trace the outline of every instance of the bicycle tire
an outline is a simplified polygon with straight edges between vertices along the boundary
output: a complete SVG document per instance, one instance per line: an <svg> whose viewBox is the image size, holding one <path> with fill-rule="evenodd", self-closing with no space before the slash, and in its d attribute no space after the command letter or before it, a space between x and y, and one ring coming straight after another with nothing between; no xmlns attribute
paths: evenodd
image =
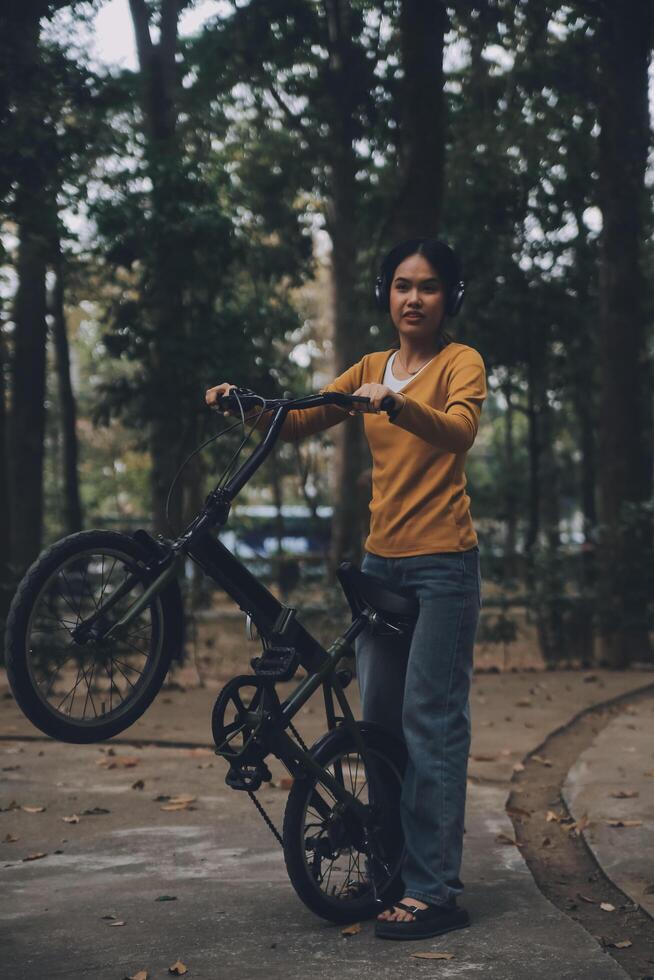
<svg viewBox="0 0 654 980"><path fill-rule="evenodd" d="M116 531L90 530L68 535L44 551L31 566L19 585L10 607L6 626L5 651L8 680L17 703L29 720L45 734L61 741L82 744L105 740L122 732L140 717L160 690L179 642L179 630L160 593L155 595L140 615L152 619L152 636L142 650L138 644L131 644L145 660L140 671L126 662L114 673L104 664L108 680L109 713L104 701L99 715L93 697L93 682L100 683L101 671L97 666L81 667L83 656L93 656L93 647L86 654L84 645L76 642L72 631L80 622L82 603L94 598L91 583L85 576L72 588L64 570L74 570L78 578L83 559L98 555L115 557L114 566L104 579L104 556L102 560L103 584L100 601L107 590L115 567L120 561L130 570L142 592L150 582L144 567L152 556L132 537ZM67 714L48 701L48 696L66 661L79 661L76 687L80 684L81 671L93 706L93 717L83 718L72 717L75 691ZM57 575L62 575L68 586L60 591L70 610L65 615L72 617L77 596L77 623L60 618L61 625L39 626L38 611L41 599L52 619L56 621L54 602L48 607L48 583L58 583ZM46 693L38 684L38 656L61 656L69 651L69 655L54 671ZM120 691L120 669L127 693L115 708L113 703ZM114 647L121 642L125 645L130 641L116 639Z"/></svg>
<svg viewBox="0 0 654 980"><path fill-rule="evenodd" d="M396 847L392 857L392 874L383 881L378 882L378 901L376 902L371 888L362 895L351 897L348 893L326 894L307 860L306 817L317 781L313 776L296 778L289 793L283 824L283 848L287 871L295 891L306 906L317 915L332 922L348 923L372 917L380 911L382 904L396 901L402 894L401 866L404 847L400 817L400 796L406 760L405 748L392 733L372 724L358 723L366 750L384 780L388 777L387 787L383 793L383 822L382 837ZM353 735L341 725L311 748L311 755L324 768L338 760L357 753ZM355 865L360 871L358 858ZM348 877L349 869L343 873Z"/></svg>

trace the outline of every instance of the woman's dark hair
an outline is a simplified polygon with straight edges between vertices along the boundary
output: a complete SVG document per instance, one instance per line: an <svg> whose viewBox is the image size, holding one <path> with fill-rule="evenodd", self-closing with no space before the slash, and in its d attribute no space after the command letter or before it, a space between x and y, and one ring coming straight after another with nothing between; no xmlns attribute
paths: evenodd
<svg viewBox="0 0 654 980"><path fill-rule="evenodd" d="M407 258L416 254L422 255L437 271L442 278L446 295L446 309L450 308L454 292L458 289L462 281L462 269L460 259L454 250L446 243L439 239L415 238L400 243L392 248L382 260L379 276L376 281L375 292L378 304L382 309L389 310L390 289L396 268ZM444 331L440 331L441 348L452 342L452 337Z"/></svg>

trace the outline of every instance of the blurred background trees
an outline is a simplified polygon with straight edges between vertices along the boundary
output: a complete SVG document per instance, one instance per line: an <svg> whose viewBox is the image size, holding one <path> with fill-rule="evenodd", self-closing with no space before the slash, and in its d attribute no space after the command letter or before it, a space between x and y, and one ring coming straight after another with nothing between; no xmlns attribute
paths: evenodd
<svg viewBox="0 0 654 980"><path fill-rule="evenodd" d="M652 162L648 83L654 16L648 0L446 3L411 0L243 0L204 3L193 30L182 30L184 0L128 0L132 70L100 63L88 46L102 3L34 0L5 6L0 16L0 193L3 206L0 282L0 579L4 611L17 581L44 544L81 527L147 525L165 534L178 531L200 505L236 445L228 437L189 460L165 509L170 482L193 449L223 424L204 407L204 388L227 379L268 394L315 390L364 354L391 345L395 331L373 307L371 286L380 256L397 238L435 233L456 243L463 257L469 292L453 335L483 353L491 391L467 468L487 587L484 630L506 647L516 634L511 609L526 610L546 662L651 663L652 481L651 349L652 345ZM370 459L358 418L307 444L280 447L235 511L231 544L284 590L330 572L345 558L360 560L370 488Z"/></svg>

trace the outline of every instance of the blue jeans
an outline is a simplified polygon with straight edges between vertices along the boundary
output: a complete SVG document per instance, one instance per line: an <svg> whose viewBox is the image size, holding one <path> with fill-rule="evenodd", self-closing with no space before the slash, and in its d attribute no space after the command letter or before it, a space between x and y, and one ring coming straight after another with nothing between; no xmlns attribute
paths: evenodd
<svg viewBox="0 0 654 980"><path fill-rule="evenodd" d="M357 672L364 720L376 722L398 734L407 743L408 759L401 799L401 815L406 851L402 874L406 895L431 904L452 905L464 886L459 876L462 856L468 758L471 738L469 695L473 664L473 648L481 604L481 581L478 547L469 550L390 559L366 552L361 569L387 581L388 585L412 589L419 602L419 615L412 635L384 635L365 630L356 641Z"/></svg>

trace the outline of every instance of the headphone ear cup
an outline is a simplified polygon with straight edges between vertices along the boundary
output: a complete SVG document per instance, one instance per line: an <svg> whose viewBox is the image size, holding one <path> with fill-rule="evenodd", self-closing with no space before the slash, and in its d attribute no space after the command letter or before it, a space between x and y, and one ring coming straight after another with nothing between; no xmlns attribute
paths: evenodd
<svg viewBox="0 0 654 980"><path fill-rule="evenodd" d="M465 284L463 281L459 281L453 289L448 299L446 314L454 318L458 314L461 308L465 294Z"/></svg>
<svg viewBox="0 0 654 980"><path fill-rule="evenodd" d="M389 304L387 292L383 276L377 276L375 282L374 291L375 301L378 308L382 311L386 312L389 308Z"/></svg>

